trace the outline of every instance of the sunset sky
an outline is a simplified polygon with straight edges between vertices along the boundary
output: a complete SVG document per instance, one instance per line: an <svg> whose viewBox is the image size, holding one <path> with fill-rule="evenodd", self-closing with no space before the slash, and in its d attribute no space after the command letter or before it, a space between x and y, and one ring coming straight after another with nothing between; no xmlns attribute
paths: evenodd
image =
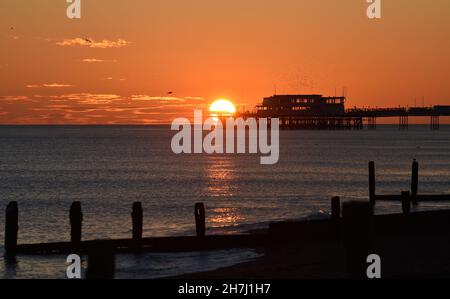
<svg viewBox="0 0 450 299"><path fill-rule="evenodd" d="M194 108L205 108L216 98L227 98L237 104L237 110L250 109L264 97L276 93L317 93L328 95L341 94L343 86L348 89L348 106L414 106L414 97L420 105L424 96L426 105L450 103L450 0L382 0L382 20L369 20L366 15L367 0L134 0L130 1L108 0L82 0L82 16L80 20L69 20L66 15L66 0L0 0L0 124L117 124L170 123L174 118L192 115Z"/></svg>

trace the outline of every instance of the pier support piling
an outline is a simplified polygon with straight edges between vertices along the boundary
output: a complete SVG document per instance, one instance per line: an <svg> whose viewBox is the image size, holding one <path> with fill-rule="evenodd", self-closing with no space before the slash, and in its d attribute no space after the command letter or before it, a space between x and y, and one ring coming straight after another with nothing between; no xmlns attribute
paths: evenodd
<svg viewBox="0 0 450 299"><path fill-rule="evenodd" d="M408 115L403 115L399 116L399 129L402 130L408 130L409 122L409 120Z"/></svg>
<svg viewBox="0 0 450 299"><path fill-rule="evenodd" d="M205 235L206 228L205 219L205 208L203 203L196 203L195 206L195 215L196 227L196 231L197 237L204 237Z"/></svg>
<svg viewBox="0 0 450 299"><path fill-rule="evenodd" d="M434 114L430 116L430 121L431 119L430 125L430 129L433 130L439 130L440 126L440 119L439 115L436 115Z"/></svg>
<svg viewBox="0 0 450 299"><path fill-rule="evenodd" d="M72 203L70 210L70 214L71 236L71 243L75 250L79 250L81 244L82 234L82 224L83 216L81 206L81 202L77 201Z"/></svg>
<svg viewBox="0 0 450 299"><path fill-rule="evenodd" d="M14 201L8 204L6 208L5 227L5 241L4 245L5 249L5 255L8 257L15 257L17 250L18 228L19 230L18 223L18 203Z"/></svg>
<svg viewBox="0 0 450 299"><path fill-rule="evenodd" d="M367 118L368 123L367 126L369 130L376 130L377 126L377 118L375 116L371 116Z"/></svg>
<svg viewBox="0 0 450 299"><path fill-rule="evenodd" d="M372 161L370 161L369 164L369 197L370 203L374 206L376 202L376 191L375 187L376 182L375 175L375 163Z"/></svg>
<svg viewBox="0 0 450 299"><path fill-rule="evenodd" d="M143 228L143 211L141 202L134 202L132 208L132 215L131 213L132 219L132 237L134 242L138 243L142 240Z"/></svg>

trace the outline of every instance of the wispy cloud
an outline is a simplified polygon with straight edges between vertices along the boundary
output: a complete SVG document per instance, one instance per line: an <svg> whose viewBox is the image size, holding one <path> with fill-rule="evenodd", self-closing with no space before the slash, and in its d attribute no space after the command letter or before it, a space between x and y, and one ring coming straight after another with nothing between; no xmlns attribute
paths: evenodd
<svg viewBox="0 0 450 299"><path fill-rule="evenodd" d="M18 40L21 38L19 36L13 35L8 35L7 37L12 40Z"/></svg>
<svg viewBox="0 0 450 299"><path fill-rule="evenodd" d="M108 60L93 58L86 58L81 60L83 61L81 62L90 63L97 63L112 62L116 62L116 60Z"/></svg>
<svg viewBox="0 0 450 299"><path fill-rule="evenodd" d="M27 96L0 96L0 100L7 101L25 101L32 100Z"/></svg>
<svg viewBox="0 0 450 299"><path fill-rule="evenodd" d="M184 99L193 100L202 100L205 98L199 97L188 96L183 98L186 98Z"/></svg>
<svg viewBox="0 0 450 299"><path fill-rule="evenodd" d="M123 39L119 39L115 41L105 39L100 41L96 41L92 39L84 38L74 38L72 39L65 39L62 41L57 42L56 45L61 46L67 46L72 47L76 46L85 47L105 49L108 48L119 48L124 47L132 43Z"/></svg>
<svg viewBox="0 0 450 299"><path fill-rule="evenodd" d="M88 63L97 63L104 62L106 61L102 59L88 58L87 59L83 59L82 61Z"/></svg>
<svg viewBox="0 0 450 299"><path fill-rule="evenodd" d="M114 101L119 100L122 98L118 95L114 94L102 94L82 93L75 93L71 94L67 94L56 96L50 96L50 98L58 100L66 100L75 101L79 104L86 104L93 105L104 104L108 104Z"/></svg>
<svg viewBox="0 0 450 299"><path fill-rule="evenodd" d="M65 84L55 83L51 83L49 84L45 84L41 85L44 87L51 88L58 88L71 87L74 85Z"/></svg>
<svg viewBox="0 0 450 299"><path fill-rule="evenodd" d="M132 95L131 98L132 100L139 101L176 101L183 102L187 100L183 98L182 98L167 96L158 96L140 95Z"/></svg>
<svg viewBox="0 0 450 299"><path fill-rule="evenodd" d="M106 78L102 78L102 80L113 81L113 80L116 81L123 81L127 80L124 78L120 78L108 77L104 77Z"/></svg>
<svg viewBox="0 0 450 299"><path fill-rule="evenodd" d="M192 117L193 109L202 107L204 103L194 96L179 97L171 96L156 96L141 94L131 96L126 95L81 92L75 93L36 94L27 96L0 96L0 124L140 124L153 123L166 124L178 117Z"/></svg>
<svg viewBox="0 0 450 299"><path fill-rule="evenodd" d="M45 84L30 84L25 86L28 88L61 88L72 87L74 86L69 84L53 83L47 83Z"/></svg>

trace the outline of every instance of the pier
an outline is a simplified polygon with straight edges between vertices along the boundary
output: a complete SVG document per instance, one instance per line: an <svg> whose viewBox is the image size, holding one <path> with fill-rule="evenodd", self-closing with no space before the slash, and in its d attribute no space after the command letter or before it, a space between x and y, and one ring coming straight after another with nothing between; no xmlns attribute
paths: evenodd
<svg viewBox="0 0 450 299"><path fill-rule="evenodd" d="M346 97L342 96L336 97L325 97L321 95L311 95L275 95L264 99L261 105L256 106L256 111L242 113L237 115L246 118L250 117L259 118L278 118L280 122L280 128L289 130L304 129L321 129L325 130L346 129L351 129L360 130L365 128L372 130L377 129L377 119L382 118L398 118L398 125L400 130L407 130L409 126L409 117L428 117L431 131L440 129L440 117L450 116L450 106L438 105L431 107L418 107L378 108L345 108Z"/></svg>

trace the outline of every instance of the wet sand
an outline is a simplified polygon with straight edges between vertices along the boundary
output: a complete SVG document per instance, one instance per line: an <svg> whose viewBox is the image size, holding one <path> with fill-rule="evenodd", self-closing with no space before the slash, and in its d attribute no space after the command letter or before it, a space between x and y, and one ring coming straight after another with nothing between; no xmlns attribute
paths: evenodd
<svg viewBox="0 0 450 299"><path fill-rule="evenodd" d="M348 278L344 246L341 240L313 240L309 241L293 241L254 249L265 255L253 261L236 265L229 267L212 271L183 275L176 278L195 279L335 279ZM372 253L378 254L381 258L381 266L382 278L450 278L450 234L431 234L429 235L407 236L394 236L372 239Z"/></svg>

